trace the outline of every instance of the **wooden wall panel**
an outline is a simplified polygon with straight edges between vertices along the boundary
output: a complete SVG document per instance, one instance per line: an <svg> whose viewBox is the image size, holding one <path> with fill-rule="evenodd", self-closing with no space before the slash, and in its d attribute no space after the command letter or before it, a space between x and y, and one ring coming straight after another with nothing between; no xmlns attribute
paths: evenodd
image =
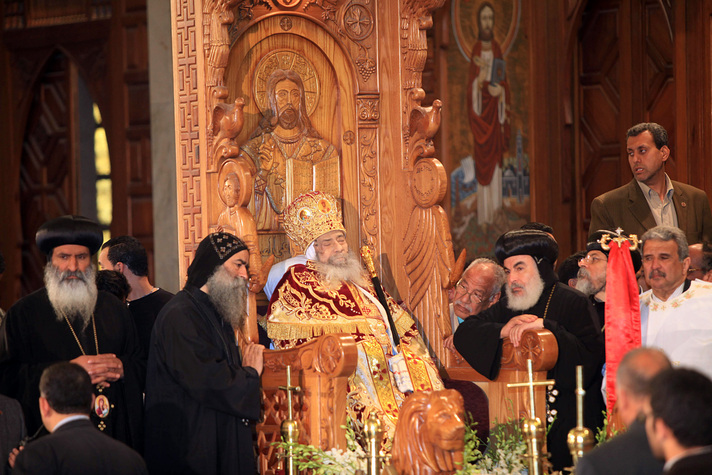
<svg viewBox="0 0 712 475"><path fill-rule="evenodd" d="M15 230L0 236L0 249L7 260L7 268L0 291L0 306L6 308L27 292L41 285L41 271L44 261L23 261L22 255L34 247L34 232L44 220L62 214L78 212L77 199L68 198L63 206L49 206L46 199L20 204L20 166L26 131L32 134L32 122L28 121L36 89L35 84L48 59L59 52L64 55L74 72L84 80L94 101L98 104L106 130L112 168L114 221L111 229L113 235L132 234L141 240L149 253L149 262L152 267L153 243L150 138L150 125L145 0L97 0L77 2L52 2L52 10L39 11L40 3L17 9L22 1L3 2L2 40L0 48L0 82L4 86L0 95L0 152L3 172L0 177L0 198L4 204L0 216L9 229ZM63 164L71 168L70 176L75 173L71 148L75 146L75 134L70 130L66 136L68 149L43 156L49 169ZM44 195L57 194L59 183L47 183L43 189ZM26 278L33 275L33 285Z"/></svg>
<svg viewBox="0 0 712 475"><path fill-rule="evenodd" d="M658 122L667 129L670 139L671 156L665 168L671 178L685 180L678 171L676 125L674 114L676 97L673 71L674 51L669 14L656 0L608 0L597 2L589 2L582 16L577 45L577 108L575 112L577 120L577 159L580 172L577 182L582 198L580 202L578 248L582 248L589 230L590 214L590 203L596 196L629 182L632 177L627 159L625 134L628 128L639 122Z"/></svg>

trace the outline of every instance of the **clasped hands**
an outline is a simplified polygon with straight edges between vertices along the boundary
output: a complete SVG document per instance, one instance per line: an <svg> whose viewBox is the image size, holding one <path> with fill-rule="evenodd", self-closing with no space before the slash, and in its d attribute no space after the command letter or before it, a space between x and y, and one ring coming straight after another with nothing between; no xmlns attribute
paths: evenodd
<svg viewBox="0 0 712 475"><path fill-rule="evenodd" d="M526 314L514 317L509 320L502 329L500 333L500 338L505 338L508 336L514 347L518 347L520 343L524 331L531 329L543 329L543 319L531 314Z"/></svg>
<svg viewBox="0 0 712 475"><path fill-rule="evenodd" d="M72 360L69 362L77 364L84 368L90 376L92 384L98 384L104 387L109 387L111 383L124 377L124 370L122 361L114 354L100 354L98 355L83 355Z"/></svg>

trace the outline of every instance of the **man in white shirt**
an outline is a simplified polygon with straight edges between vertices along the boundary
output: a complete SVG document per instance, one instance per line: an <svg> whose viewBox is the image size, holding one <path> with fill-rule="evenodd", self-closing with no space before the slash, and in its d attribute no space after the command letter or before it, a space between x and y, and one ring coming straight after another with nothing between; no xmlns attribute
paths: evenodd
<svg viewBox="0 0 712 475"><path fill-rule="evenodd" d="M712 377L712 284L698 280L690 282L686 279L690 265L689 249L685 235L678 227L658 226L646 232L641 239L644 272L651 289L640 296L641 329L643 346L660 347L670 358L674 366L687 366L695 368Z"/></svg>

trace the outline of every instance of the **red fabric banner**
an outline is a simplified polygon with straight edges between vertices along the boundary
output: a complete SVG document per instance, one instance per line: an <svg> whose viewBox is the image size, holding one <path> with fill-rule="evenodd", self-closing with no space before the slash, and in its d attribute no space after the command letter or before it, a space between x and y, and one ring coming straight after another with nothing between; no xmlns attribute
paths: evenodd
<svg viewBox="0 0 712 475"><path fill-rule="evenodd" d="M609 415L613 413L613 408L617 399L615 386L617 368L624 354L630 350L641 346L641 329L639 295L639 290L629 250L630 242L626 240L620 244L611 239L607 266L606 283L605 321L606 375L607 407Z"/></svg>

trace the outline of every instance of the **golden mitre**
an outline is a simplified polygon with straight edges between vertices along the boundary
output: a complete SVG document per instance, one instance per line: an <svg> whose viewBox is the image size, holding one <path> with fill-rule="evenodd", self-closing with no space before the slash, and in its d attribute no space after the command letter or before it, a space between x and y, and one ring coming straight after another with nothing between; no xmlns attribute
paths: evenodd
<svg viewBox="0 0 712 475"><path fill-rule="evenodd" d="M342 220L342 213L339 207L337 199L332 195L318 191L311 191L300 195L288 206L283 210L284 226L287 235L301 253L304 253L312 241L330 231L339 230L346 232Z"/></svg>

